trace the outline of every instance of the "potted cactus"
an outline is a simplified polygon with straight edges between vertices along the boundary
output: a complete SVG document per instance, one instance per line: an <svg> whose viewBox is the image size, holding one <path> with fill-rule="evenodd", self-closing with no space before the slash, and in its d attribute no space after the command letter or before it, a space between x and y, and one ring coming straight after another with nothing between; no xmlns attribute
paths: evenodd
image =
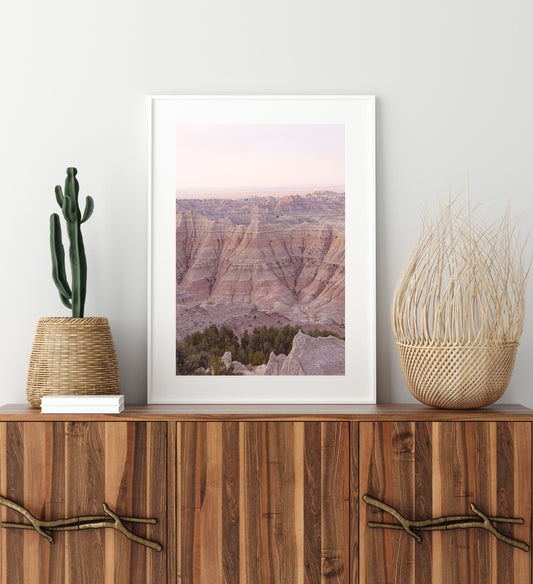
<svg viewBox="0 0 533 584"><path fill-rule="evenodd" d="M61 303L72 311L72 317L49 317L39 319L30 360L26 392L27 399L32 405L39 407L42 395L86 395L120 393L120 386L117 361L109 324L105 317L84 317L87 275L87 265L81 227L92 215L94 208L93 198L87 195L83 215L79 207L79 187L76 168L68 167L64 191L59 185L55 187L55 196L65 221L69 245L71 280L68 284L60 217L56 212L50 216L50 243L52 263L52 277L58 291Z"/></svg>

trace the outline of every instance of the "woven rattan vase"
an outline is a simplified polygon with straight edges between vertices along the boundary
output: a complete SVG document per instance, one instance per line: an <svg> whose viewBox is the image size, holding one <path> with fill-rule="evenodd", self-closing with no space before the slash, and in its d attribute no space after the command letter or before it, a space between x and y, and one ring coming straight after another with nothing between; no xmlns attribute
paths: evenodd
<svg viewBox="0 0 533 584"><path fill-rule="evenodd" d="M26 392L27 399L34 407L40 407L41 397L48 395L81 395L120 394L120 385L117 359L108 320L100 317L88 318L52 317L39 320L30 359Z"/></svg>
<svg viewBox="0 0 533 584"><path fill-rule="evenodd" d="M485 346L426 346L404 343L397 343L402 371L408 388L415 398L428 405L439 408L454 409L468 409L484 407L498 400L504 393L510 381L515 361L518 343L504 343Z"/></svg>
<svg viewBox="0 0 533 584"><path fill-rule="evenodd" d="M404 379L412 395L425 404L439 408L458 409L479 408L493 403L503 395L510 381L524 322L525 292L530 263L525 256L525 245L521 242L516 222L510 219L509 208L500 220L491 221L467 200L455 199L424 219L421 234L397 283L392 306L392 324Z"/></svg>

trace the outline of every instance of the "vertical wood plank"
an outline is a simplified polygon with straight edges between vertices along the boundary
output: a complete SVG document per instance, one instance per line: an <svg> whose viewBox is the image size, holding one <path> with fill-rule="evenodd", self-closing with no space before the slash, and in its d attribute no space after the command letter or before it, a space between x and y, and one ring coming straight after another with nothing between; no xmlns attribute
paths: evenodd
<svg viewBox="0 0 533 584"><path fill-rule="evenodd" d="M438 450L434 450L434 455L438 462L438 473L434 473L433 482L436 505L433 510L437 516L446 515L461 515L470 513L468 486L468 465L467 460L465 426L464 422L444 422L438 424ZM468 548L469 534L463 530L455 530L452 539L447 532L434 532L439 543L440 551L437 557L440 561L440 567L437 582L469 582L469 559L465 553Z"/></svg>
<svg viewBox="0 0 533 584"><path fill-rule="evenodd" d="M490 509L498 510L497 481L497 426L497 422L488 423L489 433L491 470L489 479L490 483ZM494 538L490 538L490 545L491 554L490 567L490 571L492 582L498 582L498 570L497 557L498 543Z"/></svg>
<svg viewBox="0 0 533 584"><path fill-rule="evenodd" d="M349 422L342 422L343 446L343 546L344 564L343 568L344 576L343 580L344 584L349 584L350 580L350 532L351 528L350 519L350 498L351 494L350 487L350 434L349 430L350 426Z"/></svg>
<svg viewBox="0 0 533 584"><path fill-rule="evenodd" d="M30 509L34 509L34 513L38 516L46 515L45 511L46 503L46 471L45 467L46 453L45 447L46 441L46 427L41 423L34 423L30 425L24 424L22 431L24 447L23 470L24 484L22 499L24 506ZM43 544L50 545L45 541L35 535L34 531L24 530L24 553L26 557L38 559L36 561L24 562L24 581L40 583L42 570L39 565L48 565L46 556L48 551ZM18 521L23 520L19 515ZM31 481L26 480L31 477Z"/></svg>
<svg viewBox="0 0 533 584"><path fill-rule="evenodd" d="M474 440L473 449L470 454L475 462L477 468L484 469L485 472L471 472L473 483L473 494L476 504L483 510L488 510L493 508L491 497L492 481L486 478L492 476L495 469L492 466L492 460L490 447L491 441L491 424L474 424ZM475 537L470 546L470 561L473 572L472 582L491 582L492 568L491 537ZM484 561L479 561L482 557Z"/></svg>
<svg viewBox="0 0 533 584"><path fill-rule="evenodd" d="M297 582L298 576L298 568L294 561L297 553L295 515L294 503L295 497L294 433L294 422L273 422L267 424L266 440L267 454L267 495L268 545L270 572L270 582Z"/></svg>
<svg viewBox="0 0 533 584"><path fill-rule="evenodd" d="M432 516L433 508L432 476L433 472L432 446L433 438L433 424L425 422L414 423L414 447L415 451L414 464L414 488L415 502L414 515L416 519L424 519ZM423 536L423 545L414 545L414 558L413 581L418 583L431 582L431 562L433 546L433 539L432 534L426 532Z"/></svg>
<svg viewBox="0 0 533 584"><path fill-rule="evenodd" d="M239 520L240 536L239 540L240 548L240 576L243 584L253 584L261 582L263 560L262 559L262 525L263 521L262 504L262 434L263 424L259 422L240 422L239 429L241 461L240 470L240 508Z"/></svg>
<svg viewBox="0 0 533 584"><path fill-rule="evenodd" d="M269 535L270 533L269 528L271 521L269 510L269 486L268 479L269 475L268 448L267 444L268 428L270 424L261 423L261 440L260 444L261 450L261 515L262 519L261 528L261 563L262 571L261 573L262 583L267 584L271 581L270 544Z"/></svg>
<svg viewBox="0 0 533 584"><path fill-rule="evenodd" d="M359 489L359 450L360 446L359 431L359 422L349 422L349 429L349 516L349 584L359 584L360 549L359 542L360 538L359 523L359 516L360 512L359 503L360 498Z"/></svg>
<svg viewBox="0 0 533 584"><path fill-rule="evenodd" d="M197 481L197 496L201 506L196 510L198 517L200 552L200 581L209 582L223 582L222 549L222 430L223 424L219 422L213 422L205 424L205 457L202 461L202 467L199 481Z"/></svg>
<svg viewBox="0 0 533 584"><path fill-rule="evenodd" d="M230 584L239 582L240 565L239 542L239 500L240 476L239 469L240 465L239 456L240 452L239 445L239 422L224 422L221 427L222 437L222 524L221 528L222 548L222 558L224 577L223 582Z"/></svg>
<svg viewBox="0 0 533 584"><path fill-rule="evenodd" d="M186 526L186 516L184 516L184 511L185 503L183 493L184 486L183 479L183 457L186 446L182 443L183 437L183 428L184 424L181 421L176 424L176 516L176 539L175 546L177 550L176 555L176 576L177 584L183 584L184 580L183 575L184 559L182 556L183 543L182 541Z"/></svg>
<svg viewBox="0 0 533 584"><path fill-rule="evenodd" d="M531 490L532 460L531 454L532 450L532 437L531 430L532 424L525 422L517 422L513 424L514 434L514 470L513 474L514 480L514 487L513 516L524 518L525 522L523 526L514 526L512 532L512 536L522 541L529 542L530 551L533 547L531 523L532 509L532 497L527 495ZM521 553L514 553L514 576L516 582L527 582L532 580L531 550L529 554Z"/></svg>
<svg viewBox="0 0 533 584"><path fill-rule="evenodd" d="M498 513L506 517L512 517L514 509L514 450L510 424L506 422L497 422L497 501ZM513 549L509 546L498 546L497 553L498 575L498 582L515 582L514 575Z"/></svg>
<svg viewBox="0 0 533 584"><path fill-rule="evenodd" d="M414 445L414 425L409 422L393 422L391 426L391 444L393 461L392 470L392 480L394 487L392 494L392 506L397 509L402 509L402 513L408 517L414 517L415 512L414 475L415 466ZM392 533L392 545L395 550L391 567L393 580L396 584L412 584L414 580L414 540L410 538L405 538L403 533L396 532Z"/></svg>
<svg viewBox="0 0 533 584"><path fill-rule="evenodd" d="M304 536L304 552L305 580L306 584L320 583L322 570L321 521L322 487L322 455L321 451L322 445L320 423L305 423L304 486L304 521L305 525Z"/></svg>
<svg viewBox="0 0 533 584"><path fill-rule="evenodd" d="M433 472L431 476L432 484L432 517L438 517L443 515L442 508L441 481L441 457L437 455L440 451L441 439L441 431L440 433L441 424L433 425L432 456L432 466ZM437 584L442 583L443 561L443 549L442 534L437 531L431 534L432 545L431 572L432 570L431 581Z"/></svg>
<svg viewBox="0 0 533 584"><path fill-rule="evenodd" d="M124 506L124 498L126 494L128 481L124 481L124 472L127 468L128 450L128 425L117 423L104 428L105 451L107 454L105 468L105 502L115 511L124 515L130 515L130 505ZM105 584L112 584L122 581L130 576L129 564L127 556L127 542L124 538L114 537L110 534L105 533L105 555L104 578ZM127 572L123 573L126 567Z"/></svg>
<svg viewBox="0 0 533 584"><path fill-rule="evenodd" d="M65 487L66 439L65 435L66 429L65 422L54 422L47 425L52 432L51 442L47 431L47 442L49 446L47 450L47 456L51 464L48 480L48 490L46 496L50 499L48 519L64 517ZM55 536L56 544L51 552L51 559L48 568L48 577L47 582L51 583L55 581L59 582L66 581L66 535L58 533Z"/></svg>
<svg viewBox="0 0 533 584"><path fill-rule="evenodd" d="M7 423L1 421L0 426L0 448L0 493L7 493L7 487L6 464L7 452L7 440L6 435L7 427ZM6 568L7 560L7 543L5 539L5 529L0 529L0 580L1 584L7 584L7 572ZM5 510L4 506L0 506L0 521L5 521Z"/></svg>
<svg viewBox="0 0 533 584"><path fill-rule="evenodd" d="M167 576L166 566L169 549L166 537L168 512L167 507L168 481L167 464L167 424L163 422L130 422L122 424L105 424L106 442L106 488L104 498L121 514L139 517L154 517L157 521L156 525L138 524L130 526L136 534L151 540L158 541L163 547L163 552L155 552L143 546L133 544L114 532L106 533L106 537L114 538L115 562L115 583L140 584L151 581L164 581Z"/></svg>
<svg viewBox="0 0 533 584"><path fill-rule="evenodd" d="M295 485L294 486L294 533L296 552L295 558L293 560L296 566L296 576L295 584L304 584L305 577L304 558L304 542L305 536L304 513L304 502L305 496L304 492L305 442L305 422L297 422L293 424L294 436L294 448L293 452L294 474Z"/></svg>
<svg viewBox="0 0 533 584"><path fill-rule="evenodd" d="M152 423L144 423L134 422L128 425L128 458L133 461L133 465L129 465L126 470L126 474L128 482L125 491L126 498L125 505L128 514L132 513L134 508L137 516L148 517L147 495L148 481L146 480L148 469L147 453L148 449L148 428ZM143 546L136 546L129 549L129 560L128 571L133 582L141 584L138 579L144 577L148 550ZM135 528L137 533L142 537L148 537L148 526L141 524ZM135 469L135 479L131 473L131 469Z"/></svg>
<svg viewBox="0 0 533 584"><path fill-rule="evenodd" d="M172 570L167 571L168 559L175 561L174 546L165 538L170 526L174 534L176 530L175 514L169 511L167 502L175 493L175 482L172 482L174 474L167 469L167 450L175 449L175 441L170 442L168 432L169 425L165 422L152 422L150 426L150 445L148 469L149 485L147 503L149 517L155 517L158 521L157 525L148 526L148 537L153 540L160 541L163 547L163 552L157 553L147 549L146 553L150 555L150 562L151 570L147 577L147 581L169 581ZM172 582L177 581L174 576Z"/></svg>
<svg viewBox="0 0 533 584"><path fill-rule="evenodd" d="M359 425L360 449L360 467L361 471L360 496L368 494L382 501L391 501L393 485L391 480L393 460L392 453L392 427L390 423L364 422ZM360 513L360 577L362 583L387 584L391 581L392 559L392 535L390 530L374 529L367 528L367 522L392 522L389 515L365 504Z"/></svg>
<svg viewBox="0 0 533 584"><path fill-rule="evenodd" d="M181 461L180 468L180 511L181 521L179 527L180 536L177 543L180 548L180 555L179 574L183 583L194 583L194 563L196 559L197 548L196 520L196 497L198 445L198 423L192 422L184 422L179 424L181 437L180 442Z"/></svg>
<svg viewBox="0 0 533 584"><path fill-rule="evenodd" d="M344 531L344 484L348 477L345 473L345 445L343 433L343 425L339 423L324 422L320 424L322 435L322 499L321 503L322 519L322 577L321 582L341 584L344 582L345 568L348 564L344 554L345 550Z"/></svg>
<svg viewBox="0 0 533 584"><path fill-rule="evenodd" d="M166 550L165 548L167 581L172 584L181 582L178 577L177 569L180 564L180 559L176 552L179 552L178 539L178 527L180 524L180 508L178 501L180 485L177 475L180 464L178 457L180 454L180 449L178 429L179 425L174 422L165 422L166 440L166 448L162 452L167 454L166 465L166 476L167 478L165 503L166 505Z"/></svg>
<svg viewBox="0 0 533 584"><path fill-rule="evenodd" d="M87 514L97 515L102 513L101 496L104 491L104 470L105 466L102 430L101 425L97 423L81 422L67 422L66 427L66 468L65 510L68 517ZM102 579L104 559L104 534L99 530L86 530L82 539L79 533L73 532L66 532L66 538L68 542L68 578L73 582L88 582L92 574ZM81 443L84 447L80 448Z"/></svg>
<svg viewBox="0 0 533 584"><path fill-rule="evenodd" d="M24 477L23 424L16 422L8 422L6 426L6 438L5 447L7 452L5 473L7 485L5 491L6 497L23 505ZM7 530L4 534L5 545L8 550L5 566L6 579L7 583L24 581L24 535L23 530ZM4 515L6 522L20 522L20 514L5 508Z"/></svg>

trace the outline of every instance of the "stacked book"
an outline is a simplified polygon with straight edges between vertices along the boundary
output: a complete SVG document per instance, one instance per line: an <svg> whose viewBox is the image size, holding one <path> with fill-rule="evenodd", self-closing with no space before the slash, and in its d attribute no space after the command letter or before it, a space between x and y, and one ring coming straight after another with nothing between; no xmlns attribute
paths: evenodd
<svg viewBox="0 0 533 584"><path fill-rule="evenodd" d="M41 397L41 413L52 414L59 414L63 413L67 414L78 413L82 414L91 413L120 414L124 409L124 395L49 395Z"/></svg>

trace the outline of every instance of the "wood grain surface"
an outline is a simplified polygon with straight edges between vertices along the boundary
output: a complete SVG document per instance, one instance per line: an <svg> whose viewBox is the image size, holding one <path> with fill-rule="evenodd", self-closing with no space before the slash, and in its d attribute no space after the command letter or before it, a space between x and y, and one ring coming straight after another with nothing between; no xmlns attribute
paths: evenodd
<svg viewBox="0 0 533 584"><path fill-rule="evenodd" d="M167 568L167 529L175 529L174 520L167 521L167 427L166 423L30 422L0 423L0 493L23 505L41 519L55 519L91 514L102 515L104 502L120 515L158 518L157 526L136 524L131 528L137 534L160 542L165 548L159 553L129 541L120 534L110 529L63 532L54 532L55 544L51 545L33 530L0 529L1 567L1 584L96 584L166 582ZM3 521L24 522L19 514L1 506L0 515Z"/></svg>
<svg viewBox="0 0 533 584"><path fill-rule="evenodd" d="M344 414L333 413L343 408L267 406L262 414L253 406L228 406L191 409L175 406L143 406L132 406L121 416L74 416L74 420L47 416L16 406L4 406L0 424L0 494L22 504L43 520L90 514L101 515L104 501L121 515L158 518L157 526L135 525L132 529L141 536L161 542L164 552L158 553L130 542L114 531L54 532L55 546L28 530L0 529L0 584L166 583L193 584L427 584L527 584L531 582L531 554L509 547L481 529L421 533L423 544L418 544L403 531L368 528L367 521L396 522L391 516L365 504L360 498L366 493L393 506L412 520L451 514L470 514L471 501L489 515L525 518L525 526L497 525L505 534L531 544L531 411L519 406L505 406L473 412L447 412L407 406L344 406ZM21 515L0 506L1 520L21 522Z"/></svg>
<svg viewBox="0 0 533 584"><path fill-rule="evenodd" d="M178 549L178 582L185 584L313 584L349 582L349 492L350 484L349 461L349 429L347 423L323 422L184 422L178 424L180 472L178 479L178 504L180 521Z"/></svg>
<svg viewBox="0 0 533 584"><path fill-rule="evenodd" d="M493 405L477 410L440 410L419 404L297 404L195 404L127 405L122 414L41 414L39 409L33 408L28 404L12 404L0 406L0 421L164 421L351 421L466 421L533 421L533 410L517 404L501 404Z"/></svg>
<svg viewBox="0 0 533 584"><path fill-rule="evenodd" d="M469 505L473 502L488 515L524 518L525 525L498 524L498 529L507 535L531 544L531 424L522 422L370 422L359 424L360 496L366 493L392 506L409 519L419 520L447 515L472 515ZM429 582L436 584L524 584L531 582L531 555L499 541L489 533L480 529L460 529L449 531L421 532L422 543L418 544L403 531L368 528L367 521L397 523L390 515L360 501L359 567L361 584L416 584Z"/></svg>

